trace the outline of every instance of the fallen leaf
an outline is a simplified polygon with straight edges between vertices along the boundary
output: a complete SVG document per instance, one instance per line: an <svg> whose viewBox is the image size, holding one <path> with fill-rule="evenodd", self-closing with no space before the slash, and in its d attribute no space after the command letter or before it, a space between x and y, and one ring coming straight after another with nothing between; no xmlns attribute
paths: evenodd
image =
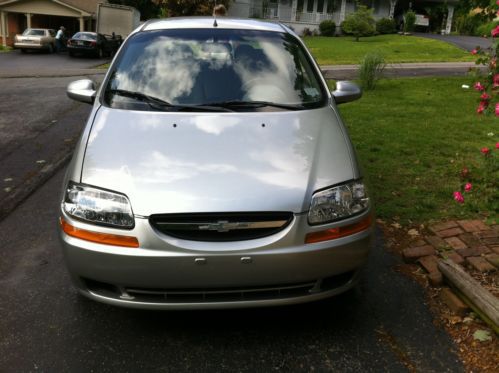
<svg viewBox="0 0 499 373"><path fill-rule="evenodd" d="M4 182L10 182L14 180L11 178L6 178L5 177Z"/></svg>
<svg viewBox="0 0 499 373"><path fill-rule="evenodd" d="M415 236L419 236L419 232L415 229L411 229L407 232L408 234L409 235L414 237Z"/></svg>
<svg viewBox="0 0 499 373"><path fill-rule="evenodd" d="M397 229L400 229L401 227L402 226L398 223L392 223L391 226Z"/></svg>
<svg viewBox="0 0 499 373"><path fill-rule="evenodd" d="M36 163L39 164L43 164L47 162L44 160L37 160Z"/></svg>
<svg viewBox="0 0 499 373"><path fill-rule="evenodd" d="M4 191L7 193L11 191L13 189L9 187L5 188L4 187Z"/></svg>
<svg viewBox="0 0 499 373"><path fill-rule="evenodd" d="M483 342L492 340L492 338L489 331L485 330L478 330L473 334L473 338L478 341Z"/></svg>

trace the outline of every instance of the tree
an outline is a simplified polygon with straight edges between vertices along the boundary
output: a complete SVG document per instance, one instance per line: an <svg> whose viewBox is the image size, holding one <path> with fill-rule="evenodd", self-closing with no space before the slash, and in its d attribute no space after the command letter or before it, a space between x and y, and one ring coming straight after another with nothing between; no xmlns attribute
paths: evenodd
<svg viewBox="0 0 499 373"><path fill-rule="evenodd" d="M347 16L341 27L346 34L350 34L355 36L355 40L358 41L360 37L367 36L371 36L375 34L376 28L376 24L372 14L372 9L371 9L364 5L359 5L357 10L353 13Z"/></svg>
<svg viewBox="0 0 499 373"><path fill-rule="evenodd" d="M215 4L220 5L224 5L228 10L230 0L217 0L216 2L212 0L157 0L156 1L162 9L161 13L169 17L182 16L193 16L212 15Z"/></svg>

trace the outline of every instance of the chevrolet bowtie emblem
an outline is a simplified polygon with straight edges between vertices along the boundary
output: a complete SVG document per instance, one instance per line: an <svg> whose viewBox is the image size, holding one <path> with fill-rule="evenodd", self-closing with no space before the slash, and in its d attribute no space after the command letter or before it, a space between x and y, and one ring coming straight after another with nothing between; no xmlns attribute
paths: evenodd
<svg viewBox="0 0 499 373"><path fill-rule="evenodd" d="M215 223L209 223L201 225L199 225L199 230L206 230L222 232L226 232L231 230L240 229L247 229L249 226L249 224L244 222L233 222L223 221L219 221Z"/></svg>

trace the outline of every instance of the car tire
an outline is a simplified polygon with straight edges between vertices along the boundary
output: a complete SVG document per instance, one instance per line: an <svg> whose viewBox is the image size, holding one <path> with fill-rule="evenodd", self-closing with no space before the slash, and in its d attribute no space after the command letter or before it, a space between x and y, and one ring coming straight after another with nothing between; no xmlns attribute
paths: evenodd
<svg viewBox="0 0 499 373"><path fill-rule="evenodd" d="M69 51L68 54L70 57L74 57L75 55L75 53L71 51Z"/></svg>
<svg viewBox="0 0 499 373"><path fill-rule="evenodd" d="M21 50L21 53L27 53L27 50L23 48L19 50Z"/></svg>
<svg viewBox="0 0 499 373"><path fill-rule="evenodd" d="M51 44L49 44L48 47L48 53L52 54L53 52L54 54L55 49L53 45Z"/></svg>
<svg viewBox="0 0 499 373"><path fill-rule="evenodd" d="M102 48L99 48L98 53L98 55L97 55L99 59L102 59L104 56L104 52Z"/></svg>

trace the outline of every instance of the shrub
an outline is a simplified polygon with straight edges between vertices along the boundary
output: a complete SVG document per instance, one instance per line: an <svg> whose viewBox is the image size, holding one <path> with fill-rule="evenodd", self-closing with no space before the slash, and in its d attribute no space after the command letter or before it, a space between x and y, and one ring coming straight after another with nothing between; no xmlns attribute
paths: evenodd
<svg viewBox="0 0 499 373"><path fill-rule="evenodd" d="M375 21L372 15L372 9L370 9L366 6L360 4L358 8L354 13L349 14L341 25L342 31L347 34L355 36L355 40L358 41L360 37L371 36L375 34Z"/></svg>
<svg viewBox="0 0 499 373"><path fill-rule="evenodd" d="M479 36L486 36L486 37L490 36L493 29L495 29L496 26L499 25L499 21L493 21L481 25L477 27L476 31L476 35Z"/></svg>
<svg viewBox="0 0 499 373"><path fill-rule="evenodd" d="M416 19L416 13L411 10L410 10L404 14L404 32L410 32L414 31Z"/></svg>
<svg viewBox="0 0 499 373"><path fill-rule="evenodd" d="M305 28L304 28L302 32L302 36L312 36L312 31L307 27Z"/></svg>
<svg viewBox="0 0 499 373"><path fill-rule="evenodd" d="M475 35L478 27L480 23L480 19L477 16L469 14L465 14L460 16L456 19L456 24L455 22L457 32L461 35Z"/></svg>
<svg viewBox="0 0 499 373"><path fill-rule="evenodd" d="M330 20L325 20L321 22L319 26L320 34L323 36L334 36L336 31L336 25L334 21Z"/></svg>
<svg viewBox="0 0 499 373"><path fill-rule="evenodd" d="M376 23L376 31L380 34L391 34L396 32L396 25L395 20L388 18L380 18Z"/></svg>
<svg viewBox="0 0 499 373"><path fill-rule="evenodd" d="M375 53L369 53L364 56L359 67L359 78L361 82L362 87L366 90L373 90L375 87L377 82L381 77L383 72L386 65L385 61L382 55Z"/></svg>

